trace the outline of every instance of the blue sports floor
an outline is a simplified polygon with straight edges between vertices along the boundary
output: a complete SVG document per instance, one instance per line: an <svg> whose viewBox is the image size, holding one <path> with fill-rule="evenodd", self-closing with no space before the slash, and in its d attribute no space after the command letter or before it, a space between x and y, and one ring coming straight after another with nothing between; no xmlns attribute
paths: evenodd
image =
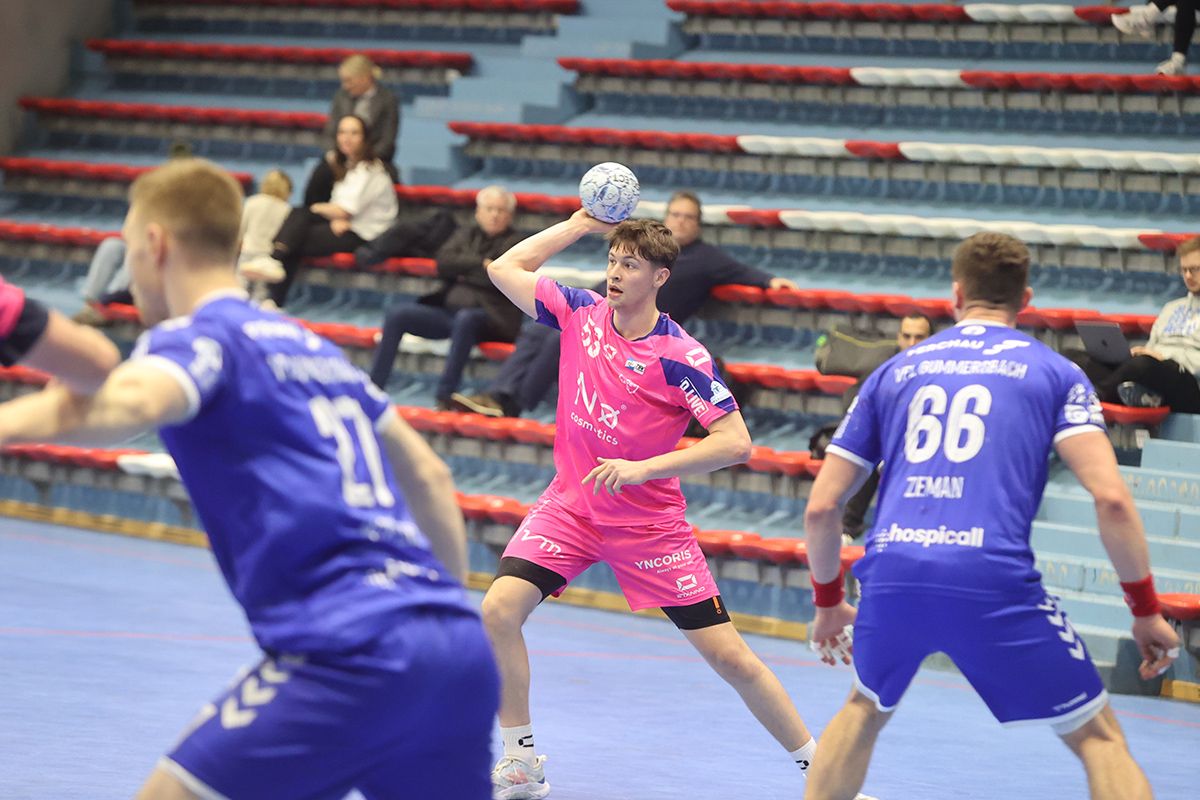
<svg viewBox="0 0 1200 800"><path fill-rule="evenodd" d="M207 551L0 518L0 799L100 800L129 797L198 708L256 654L240 613L229 597ZM556 800L730 800L802 797L802 779L785 755L754 722L732 691L714 676L667 622L550 604L536 613L526 633L533 660L535 729ZM1084 779L1072 756L1046 728L1001 729L959 675L928 671L920 674L880 742L865 790L886 800L1086 798ZM1197 797L1196 755L1200 750L1200 706L1120 695L1113 700L1136 757L1149 774L1159 800ZM751 636L753 646L778 673L810 725L819 732L839 707L852 683L849 669L822 666L802 644Z"/></svg>

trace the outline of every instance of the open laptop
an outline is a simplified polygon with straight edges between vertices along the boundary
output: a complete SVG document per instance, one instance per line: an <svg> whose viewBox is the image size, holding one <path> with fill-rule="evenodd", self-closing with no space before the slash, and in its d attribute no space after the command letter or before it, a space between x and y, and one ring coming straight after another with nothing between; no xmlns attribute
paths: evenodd
<svg viewBox="0 0 1200 800"><path fill-rule="evenodd" d="M1124 362L1132 357L1129 345L1119 325L1113 322L1101 321L1081 321L1076 323L1076 329L1085 347L1087 354L1095 361L1106 364L1114 364Z"/></svg>

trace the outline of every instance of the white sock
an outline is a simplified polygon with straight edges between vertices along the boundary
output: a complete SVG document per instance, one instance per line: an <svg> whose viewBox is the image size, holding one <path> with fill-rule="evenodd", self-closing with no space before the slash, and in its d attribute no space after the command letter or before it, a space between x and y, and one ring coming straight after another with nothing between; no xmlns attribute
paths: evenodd
<svg viewBox="0 0 1200 800"><path fill-rule="evenodd" d="M811 765L816 752L817 744L815 739L811 738L808 742L800 748L789 753L793 760L800 768L805 777Z"/></svg>
<svg viewBox="0 0 1200 800"><path fill-rule="evenodd" d="M504 750L504 755L518 757L531 763L535 760L534 738L531 724L527 725L511 727L500 727Z"/></svg>

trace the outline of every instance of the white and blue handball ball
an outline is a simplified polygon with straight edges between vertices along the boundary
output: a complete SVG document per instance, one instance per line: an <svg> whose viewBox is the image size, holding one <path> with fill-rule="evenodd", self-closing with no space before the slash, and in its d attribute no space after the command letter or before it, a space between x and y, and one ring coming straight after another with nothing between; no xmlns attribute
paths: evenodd
<svg viewBox="0 0 1200 800"><path fill-rule="evenodd" d="M606 223L616 223L627 219L633 212L639 201L640 195L640 187L637 178L629 168L613 161L595 165L584 174L579 186L579 193L583 208L593 217Z"/></svg>

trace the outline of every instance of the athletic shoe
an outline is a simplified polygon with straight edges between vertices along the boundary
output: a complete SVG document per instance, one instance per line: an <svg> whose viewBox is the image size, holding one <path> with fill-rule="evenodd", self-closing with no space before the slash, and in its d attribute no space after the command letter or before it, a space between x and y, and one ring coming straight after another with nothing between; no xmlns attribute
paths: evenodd
<svg viewBox="0 0 1200 800"><path fill-rule="evenodd" d="M457 410L469 412L497 418L505 416L503 408L498 400L488 394L465 395L460 393L453 393L450 398L450 405Z"/></svg>
<svg viewBox="0 0 1200 800"><path fill-rule="evenodd" d="M860 793L855 796L854 800L878 800L878 798Z"/></svg>
<svg viewBox="0 0 1200 800"><path fill-rule="evenodd" d="M1147 3L1146 5L1132 8L1127 14L1116 14L1111 17L1112 24L1121 34L1141 38L1153 38L1156 25L1161 16L1161 12L1157 6L1152 3Z"/></svg>
<svg viewBox="0 0 1200 800"><path fill-rule="evenodd" d="M268 283L277 283L283 280L286 274L282 264L279 260L269 257L258 257L239 265L239 272L242 277L251 281L262 281Z"/></svg>
<svg viewBox="0 0 1200 800"><path fill-rule="evenodd" d="M1183 76L1186 72L1186 59L1181 53L1173 53L1171 57L1159 64L1156 68L1156 73L1161 75L1174 76Z"/></svg>
<svg viewBox="0 0 1200 800"><path fill-rule="evenodd" d="M498 761L491 774L493 789L493 800L536 800L547 797L550 792L550 786L545 777L542 765L546 759L545 755L536 757L532 764L523 758L512 756L504 756Z"/></svg>
<svg viewBox="0 0 1200 800"><path fill-rule="evenodd" d="M1146 387L1135 382L1127 381L1118 385L1117 391L1123 405L1131 407L1158 407L1162 405L1163 399L1161 395L1150 390Z"/></svg>

